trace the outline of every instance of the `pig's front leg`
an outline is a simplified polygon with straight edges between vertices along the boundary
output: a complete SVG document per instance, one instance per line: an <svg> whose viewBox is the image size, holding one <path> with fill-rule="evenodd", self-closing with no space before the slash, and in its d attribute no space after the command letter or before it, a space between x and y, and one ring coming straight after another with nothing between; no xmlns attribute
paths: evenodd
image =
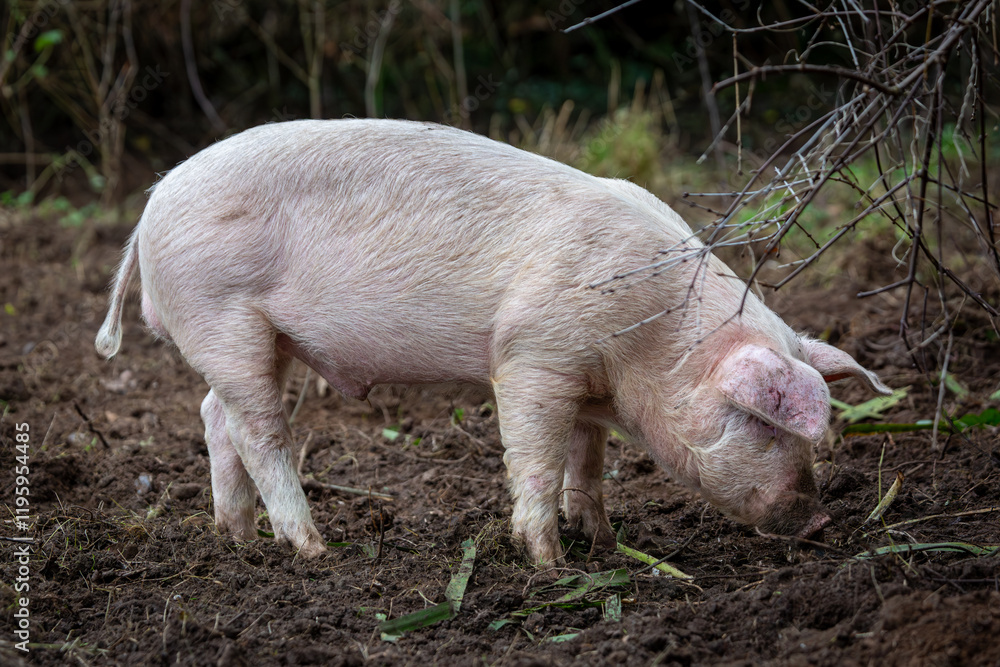
<svg viewBox="0 0 1000 667"><path fill-rule="evenodd" d="M563 500L565 516L569 525L580 530L596 546L602 549L609 549L615 547L615 537L605 510L602 489L602 482L605 448L608 436L608 429L597 425L577 423L572 432L563 485Z"/></svg>
<svg viewBox="0 0 1000 667"><path fill-rule="evenodd" d="M563 562L558 536L558 508L570 438L578 409L576 392L569 387L565 376L536 369L517 369L509 367L494 374L493 386L496 395L501 438L505 448L504 461L508 471L510 491L514 501L512 528L515 536L523 541L533 564L550 565Z"/></svg>
<svg viewBox="0 0 1000 667"><path fill-rule="evenodd" d="M256 493L251 479L227 432L226 417L221 404L213 391L209 391L201 406L201 415L205 425L205 437L210 456L212 491L215 519L218 531L232 535L238 540L250 540L256 538L254 515Z"/></svg>

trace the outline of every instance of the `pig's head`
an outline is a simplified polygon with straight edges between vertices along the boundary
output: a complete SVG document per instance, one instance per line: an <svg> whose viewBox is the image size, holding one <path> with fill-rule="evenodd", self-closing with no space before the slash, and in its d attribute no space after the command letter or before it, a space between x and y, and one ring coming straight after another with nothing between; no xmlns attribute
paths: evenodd
<svg viewBox="0 0 1000 667"><path fill-rule="evenodd" d="M808 538L817 534L831 519L819 503L813 473L813 447L827 431L830 415L828 381L855 376L876 393L892 393L874 374L861 367L849 355L819 341L799 337L795 356L757 344L742 344L731 348L709 379L690 398L689 408L699 418L687 420L682 436L689 455L683 474L711 503L735 519L759 527L762 531Z"/></svg>

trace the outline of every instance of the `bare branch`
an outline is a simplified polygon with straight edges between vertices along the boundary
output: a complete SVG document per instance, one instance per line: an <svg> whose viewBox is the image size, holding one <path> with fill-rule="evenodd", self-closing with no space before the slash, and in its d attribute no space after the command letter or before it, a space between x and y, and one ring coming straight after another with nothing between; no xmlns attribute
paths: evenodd
<svg viewBox="0 0 1000 667"><path fill-rule="evenodd" d="M716 83L712 88L713 93L718 90L748 79L755 79L759 77L765 77L769 74L802 73L809 73L826 74L858 81L888 95L898 96L903 92L898 86L889 86L864 75L855 70L831 66L811 65L801 63L797 65L781 65L754 67L750 70Z"/></svg>

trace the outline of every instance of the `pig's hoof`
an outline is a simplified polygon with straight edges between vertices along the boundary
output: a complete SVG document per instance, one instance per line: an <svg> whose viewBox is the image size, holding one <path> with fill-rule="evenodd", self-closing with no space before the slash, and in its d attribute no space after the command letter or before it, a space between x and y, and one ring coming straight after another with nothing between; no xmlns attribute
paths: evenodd
<svg viewBox="0 0 1000 667"><path fill-rule="evenodd" d="M297 553L298 557L309 559L314 558L326 552L327 550L325 543L320 539L315 541L310 540L300 546Z"/></svg>
<svg viewBox="0 0 1000 667"><path fill-rule="evenodd" d="M297 557L309 559L318 556L327 551L326 544L314 526L310 525L301 528L296 536L291 536L287 534L281 534L276 530L276 537L278 541L289 544L297 553Z"/></svg>
<svg viewBox="0 0 1000 667"><path fill-rule="evenodd" d="M326 544L316 529L310 525L306 530L305 539L300 541L297 551L298 557L307 558L314 558L327 551Z"/></svg>
<svg viewBox="0 0 1000 667"><path fill-rule="evenodd" d="M556 567L565 567L565 560L558 546L558 541L552 544L542 540L523 540L523 546L530 562L534 567L540 570L545 570Z"/></svg>
<svg viewBox="0 0 1000 667"><path fill-rule="evenodd" d="M566 566L566 561L564 556L559 556L549 560L544 560L532 559L532 563L538 572L544 574L554 580L559 579L563 570Z"/></svg>
<svg viewBox="0 0 1000 667"><path fill-rule="evenodd" d="M602 525L597 531L592 540L592 549L594 553L604 553L614 551L617 545L617 541L615 535L610 526Z"/></svg>
<svg viewBox="0 0 1000 667"><path fill-rule="evenodd" d="M217 514L215 519L217 531L222 535L229 535L235 540L241 542L251 541L257 538L258 534L255 526L252 520L245 519L241 517L233 518L230 516L221 516Z"/></svg>

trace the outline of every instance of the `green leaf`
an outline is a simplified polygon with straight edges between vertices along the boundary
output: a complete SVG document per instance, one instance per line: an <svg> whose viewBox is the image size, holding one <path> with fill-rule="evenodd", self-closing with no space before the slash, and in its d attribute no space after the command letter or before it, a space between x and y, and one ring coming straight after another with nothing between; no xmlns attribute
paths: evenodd
<svg viewBox="0 0 1000 667"><path fill-rule="evenodd" d="M462 542L463 554L463 559L459 567L459 569L451 579L446 589L445 594L446 598L451 602L454 614L458 614L468 582L473 572L477 550L473 539L469 538Z"/></svg>
<svg viewBox="0 0 1000 667"><path fill-rule="evenodd" d="M993 393L989 396L989 400L1000 400L1000 389L999 389Z"/></svg>
<svg viewBox="0 0 1000 667"><path fill-rule="evenodd" d="M968 414L954 421L959 424L966 428L974 426L996 426L1000 425L1000 411L994 408L988 408L978 415L974 414Z"/></svg>
<svg viewBox="0 0 1000 667"><path fill-rule="evenodd" d="M866 435L880 433L906 432L933 429L933 422L929 420L921 420L914 423L853 424L843 430L842 435ZM989 408L978 414L968 414L960 418L954 419L954 429L946 418L939 421L939 429L943 432L961 432L968 428L979 426L1000 426L1000 412L995 408Z"/></svg>
<svg viewBox="0 0 1000 667"><path fill-rule="evenodd" d="M384 621L379 625L382 640L395 642L407 632L419 629L453 617L452 609L450 602L444 602L437 605L430 607L393 619Z"/></svg>
<svg viewBox="0 0 1000 667"><path fill-rule="evenodd" d="M384 428L382 432L383 437L391 441L395 441L399 436L399 430L391 428Z"/></svg>
<svg viewBox="0 0 1000 667"><path fill-rule="evenodd" d="M516 622L511 618L505 618L503 619L499 619L494 621L489 624L488 628L493 631L498 630L506 625Z"/></svg>
<svg viewBox="0 0 1000 667"><path fill-rule="evenodd" d="M892 395L885 397L877 397L856 406L851 406L835 399L830 400L832 406L842 411L839 417L852 424L863 419L872 418L876 419L881 418L884 411L895 405L907 395L909 387L905 387L894 391Z"/></svg>
<svg viewBox="0 0 1000 667"><path fill-rule="evenodd" d="M863 525L880 519L888 508L896 498L904 480L904 476L902 472L897 471L896 477L889 489L868 517L863 523Z"/></svg>
<svg viewBox="0 0 1000 667"><path fill-rule="evenodd" d="M606 607L608 601L602 602L591 599L597 594L609 588L627 586L631 583L626 568L620 568L616 570L600 572L590 575L573 575L534 590L530 596L534 598L559 593L567 588L571 589L553 601L543 602L510 613L511 618L495 620L489 626L491 630L496 630L516 620L524 619L531 614L549 608L558 608L570 610L577 610L592 607Z"/></svg>
<svg viewBox="0 0 1000 667"><path fill-rule="evenodd" d="M34 48L36 52L40 52L57 44L61 43L63 39L63 35L61 30L50 30L43 33L36 38L34 44Z"/></svg>
<svg viewBox="0 0 1000 667"><path fill-rule="evenodd" d="M463 558L458 570L452 577L445 591L446 602L393 619L383 621L379 626L382 640L395 642L407 632L418 629L455 617L459 612L466 588L473 571L476 552L474 540L470 538L462 542Z"/></svg>
<svg viewBox="0 0 1000 667"><path fill-rule="evenodd" d="M550 637L546 640L553 643L560 643L564 642L569 641L577 637L580 634L577 632L575 633L567 633Z"/></svg>
<svg viewBox="0 0 1000 667"><path fill-rule="evenodd" d="M647 554L618 543L616 548L619 552L624 554L648 565L652 565L659 560ZM681 579L692 579L693 577L666 563L658 563L653 567L661 572L670 576Z"/></svg>
<svg viewBox="0 0 1000 667"><path fill-rule="evenodd" d="M963 399L969 396L969 390L965 387L950 373L949 373L944 376L944 381L947 388L959 398Z"/></svg>
<svg viewBox="0 0 1000 667"><path fill-rule="evenodd" d="M907 432L921 430L929 430L934 426L931 420L922 420L914 423L893 423L871 424L856 424L848 426L842 431L842 435L846 436L851 435L866 435L882 433L888 433Z"/></svg>
<svg viewBox="0 0 1000 667"><path fill-rule="evenodd" d="M570 602L585 597L588 593L595 592L607 587L626 586L631 582L626 568L595 573L591 575L572 575L558 580L548 585L538 588L532 593L531 597L552 593L568 587L571 589L554 602L561 603Z"/></svg>
<svg viewBox="0 0 1000 667"><path fill-rule="evenodd" d="M615 593L606 600L604 606L604 618L606 621L617 622L621 622L622 607L621 596L619 593Z"/></svg>
<svg viewBox="0 0 1000 667"><path fill-rule="evenodd" d="M1000 545L982 547L962 542L946 542L940 543L903 544L891 545L860 553L853 557L857 559L867 559L888 554L904 554L922 552L949 552L966 553L976 556L992 556L1000 551Z"/></svg>

